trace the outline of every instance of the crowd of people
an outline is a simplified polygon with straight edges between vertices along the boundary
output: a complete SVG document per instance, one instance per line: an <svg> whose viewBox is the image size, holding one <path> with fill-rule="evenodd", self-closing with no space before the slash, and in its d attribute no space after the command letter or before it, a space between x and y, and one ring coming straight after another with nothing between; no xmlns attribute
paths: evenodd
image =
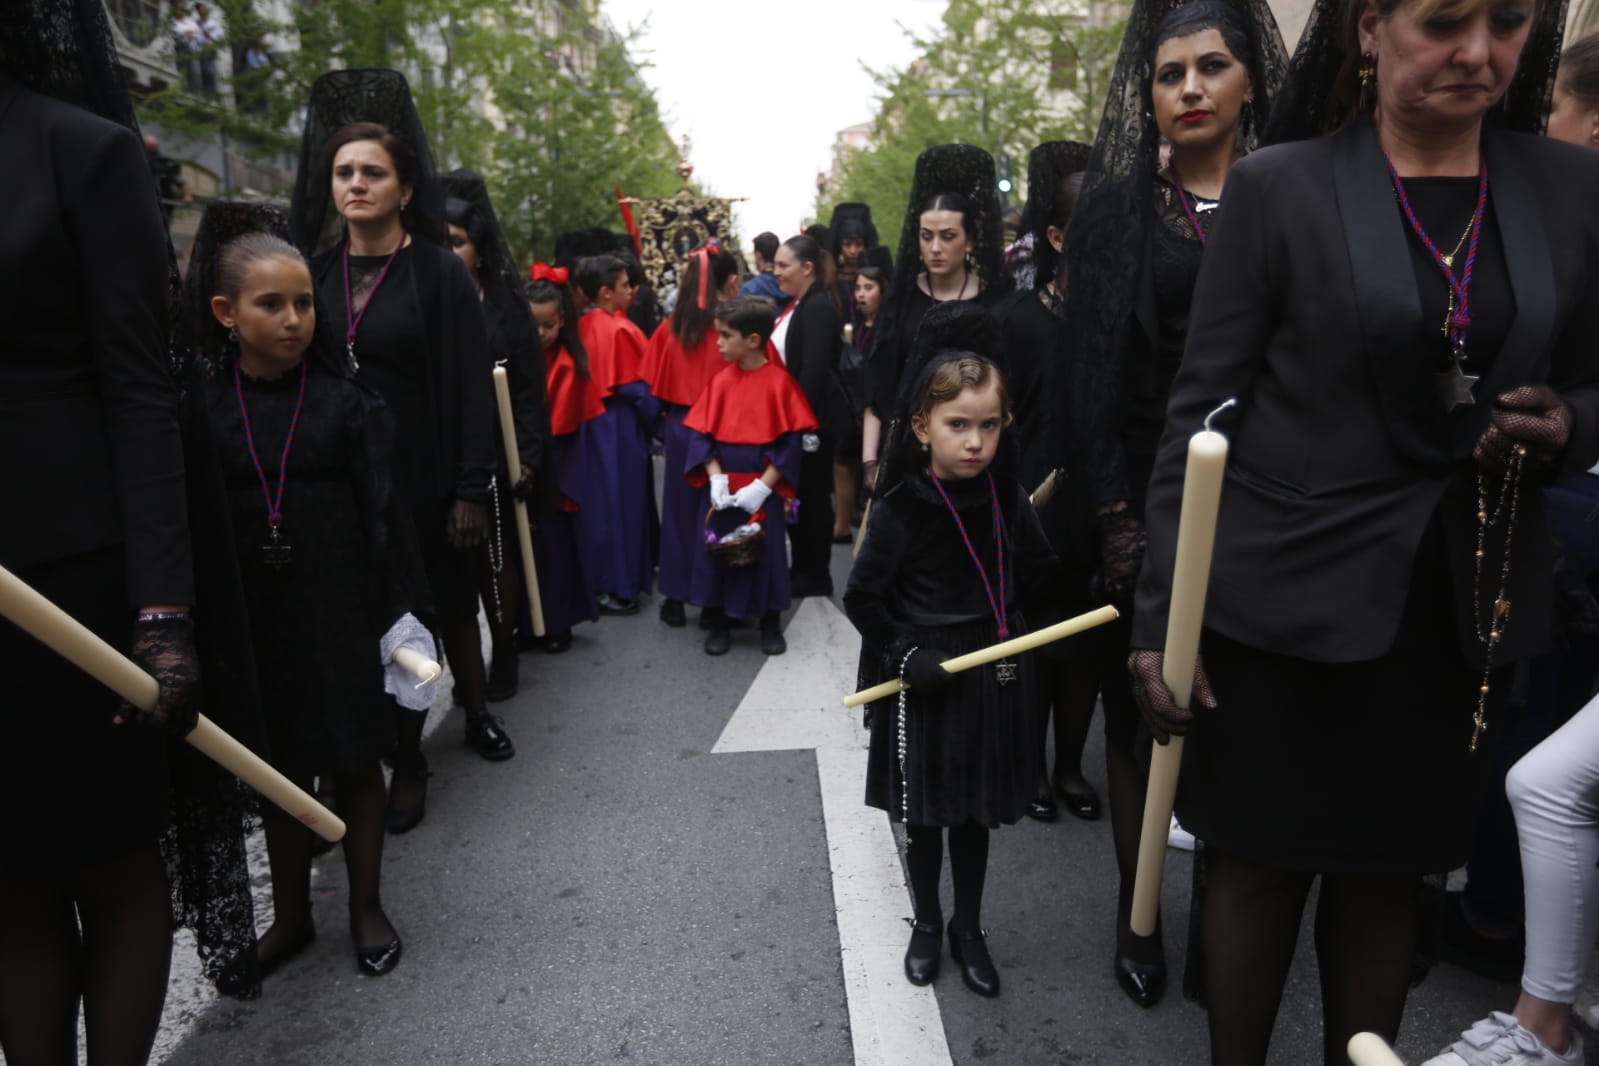
<svg viewBox="0 0 1599 1066"><path fill-rule="evenodd" d="M394 662L403 644L449 664L466 744L490 762L516 755L493 705L516 695L524 651L567 652L576 628L657 600L659 621L677 629L695 606L706 655L724 655L747 623L767 656L786 651L781 615L801 596L833 596L834 545L856 543L843 607L862 635L861 682L906 682L868 710L867 801L901 826L914 911L904 973L917 986L937 980L944 940L967 988L991 998L1002 986L981 920L991 830L1023 820L1108 816L1119 873L1112 978L1141 1007L1165 994L1166 943L1132 931L1131 910L1151 746L1186 735L1177 816L1198 842L1184 992L1207 1007L1214 1064L1263 1064L1311 887L1328 1064L1363 1030L1395 1039L1410 986L1449 945L1424 933L1442 908L1456 949L1513 959L1522 996L1469 1029L1432 1066L1583 1061L1571 1011L1599 930L1599 533L1599 299L1599 36L1562 48L1565 6L1550 0L1318 0L1291 59L1265 0L1134 0L1095 143L1047 142L1032 150L1019 233L1002 232L994 161L981 147L940 144L919 156L896 248L883 246L865 204L839 204L826 227L755 237L753 276L716 240L687 253L676 292L657 302L629 239L564 234L553 263L517 261L476 172L439 173L404 77L390 70L329 71L311 87L292 202L207 204L181 285L102 6L95 0L36 0L0 20L0 141L16 160L0 365L0 438L31 460L4 465L0 562L158 679L154 709L129 707L6 622L0 646L17 713L0 754L0 801L13 810L47 787L62 800L0 836L0 1048L14 1065L72 1061L82 1001L92 1062L145 1062L159 1023L174 921L194 926L208 978L239 998L312 942L310 831L263 803L275 921L257 935L241 838L251 798L180 744L201 706L300 786L319 784L344 820L350 944L360 973L386 975L404 951L380 894L385 836L426 818L425 700ZM1217 425L1232 440L1191 707L1167 688L1164 654L1187 440L1233 401ZM1117 624L957 675L939 664L1109 601ZM1083 752L1096 706L1105 716L1106 798L1084 776ZM1426 881L1469 863L1468 890L1436 900ZM530 513L535 574L523 574L518 507ZM946 838L955 899L947 921L939 890Z"/></svg>

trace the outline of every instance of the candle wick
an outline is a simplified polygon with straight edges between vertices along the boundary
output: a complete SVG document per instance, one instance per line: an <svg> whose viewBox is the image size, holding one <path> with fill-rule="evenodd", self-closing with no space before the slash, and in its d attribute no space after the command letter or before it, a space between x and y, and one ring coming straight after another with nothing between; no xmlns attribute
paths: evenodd
<svg viewBox="0 0 1599 1066"><path fill-rule="evenodd" d="M1213 432L1212 423L1215 418L1237 405L1236 398L1229 398L1217 408L1207 415L1203 423L1203 428L1205 432Z"/></svg>

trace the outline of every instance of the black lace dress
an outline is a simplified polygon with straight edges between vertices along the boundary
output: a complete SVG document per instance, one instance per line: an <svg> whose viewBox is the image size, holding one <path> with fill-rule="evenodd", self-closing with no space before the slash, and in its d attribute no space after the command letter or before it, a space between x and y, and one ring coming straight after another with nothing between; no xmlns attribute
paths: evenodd
<svg viewBox="0 0 1599 1066"><path fill-rule="evenodd" d="M245 440L244 422L231 371L222 372L207 384L207 412L222 464L258 664L271 761L293 779L370 767L394 744L392 700L384 693L379 640L398 615L416 608L421 579L407 513L397 506L389 459L397 452L390 417L382 401L361 384L314 367L306 378L305 398L288 458L282 529L293 559L285 566L272 566L263 550L269 538L262 485ZM271 382L240 378L257 451L272 486L300 387L300 373L293 372Z"/></svg>

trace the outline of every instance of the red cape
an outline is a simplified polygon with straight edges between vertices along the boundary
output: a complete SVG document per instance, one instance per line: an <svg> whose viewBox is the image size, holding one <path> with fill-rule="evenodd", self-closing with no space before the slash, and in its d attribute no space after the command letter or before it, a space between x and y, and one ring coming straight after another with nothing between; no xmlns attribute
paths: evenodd
<svg viewBox="0 0 1599 1066"><path fill-rule="evenodd" d="M626 310L619 309L612 312L622 326L624 330L633 335L639 346L641 352L648 346L648 338L641 328L629 318Z"/></svg>
<svg viewBox="0 0 1599 1066"><path fill-rule="evenodd" d="M575 432L582 423L599 416L605 410L600 390L592 378L585 380L579 378L574 360L563 346L545 351L547 401L552 435L561 436Z"/></svg>
<svg viewBox="0 0 1599 1066"><path fill-rule="evenodd" d="M662 322L651 338L643 360L642 373L654 396L663 401L684 406L692 406L699 398L712 378L727 365L719 352L714 328L709 330L692 351L686 351L668 322Z"/></svg>
<svg viewBox="0 0 1599 1066"><path fill-rule="evenodd" d="M706 434L718 442L737 445L761 445L773 442L785 433L817 429L818 422L800 387L782 366L769 362L754 370L745 371L732 364L726 365L721 373L716 374L685 417L683 424L687 429Z"/></svg>
<svg viewBox="0 0 1599 1066"><path fill-rule="evenodd" d="M591 376L604 396L609 396L619 387L641 379L640 369L643 347L639 339L643 335L636 328L630 333L615 314L592 308L579 316L579 334L588 353Z"/></svg>

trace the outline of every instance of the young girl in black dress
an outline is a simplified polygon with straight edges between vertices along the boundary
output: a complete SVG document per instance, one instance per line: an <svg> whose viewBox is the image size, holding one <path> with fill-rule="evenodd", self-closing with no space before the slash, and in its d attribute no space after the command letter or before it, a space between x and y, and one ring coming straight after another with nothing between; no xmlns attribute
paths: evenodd
<svg viewBox="0 0 1599 1066"><path fill-rule="evenodd" d="M408 512L397 504L388 457L393 446L392 420L383 402L344 370L330 343L319 343L313 282L306 261L292 244L268 232L251 232L227 242L217 257L211 312L227 336L206 389L208 417L218 448L250 619L272 759L286 775L308 789L313 775L331 776L347 831L342 844L349 878L349 926L360 972L382 976L398 963L402 944L381 905L379 887L384 831L385 789L380 760L395 747L394 703L386 693L380 646L395 621L422 607L425 584ZM264 975L304 948L315 937L308 894L313 835L274 807L262 811L273 882L274 925L231 970L236 979L257 968ZM432 641L414 618L408 619L424 652L432 652Z"/></svg>
<svg viewBox="0 0 1599 1066"><path fill-rule="evenodd" d="M1033 666L1026 656L951 675L939 665L943 660L1026 632L1045 606L1028 601L1034 591L1055 588L1057 563L1015 470L1002 432L1009 415L1003 376L993 363L970 352L947 352L930 359L900 401L898 427L866 534L844 597L846 612L865 640L864 663L878 663L879 678L900 676L911 688L873 713L866 801L904 825L915 917L904 969L911 983L924 986L937 976L944 923L939 894L944 830L948 830L955 907L948 928L951 952L969 989L987 997L999 994L999 977L986 947L980 914L991 828L1019 821L1032 797L1038 748L1032 737Z"/></svg>

